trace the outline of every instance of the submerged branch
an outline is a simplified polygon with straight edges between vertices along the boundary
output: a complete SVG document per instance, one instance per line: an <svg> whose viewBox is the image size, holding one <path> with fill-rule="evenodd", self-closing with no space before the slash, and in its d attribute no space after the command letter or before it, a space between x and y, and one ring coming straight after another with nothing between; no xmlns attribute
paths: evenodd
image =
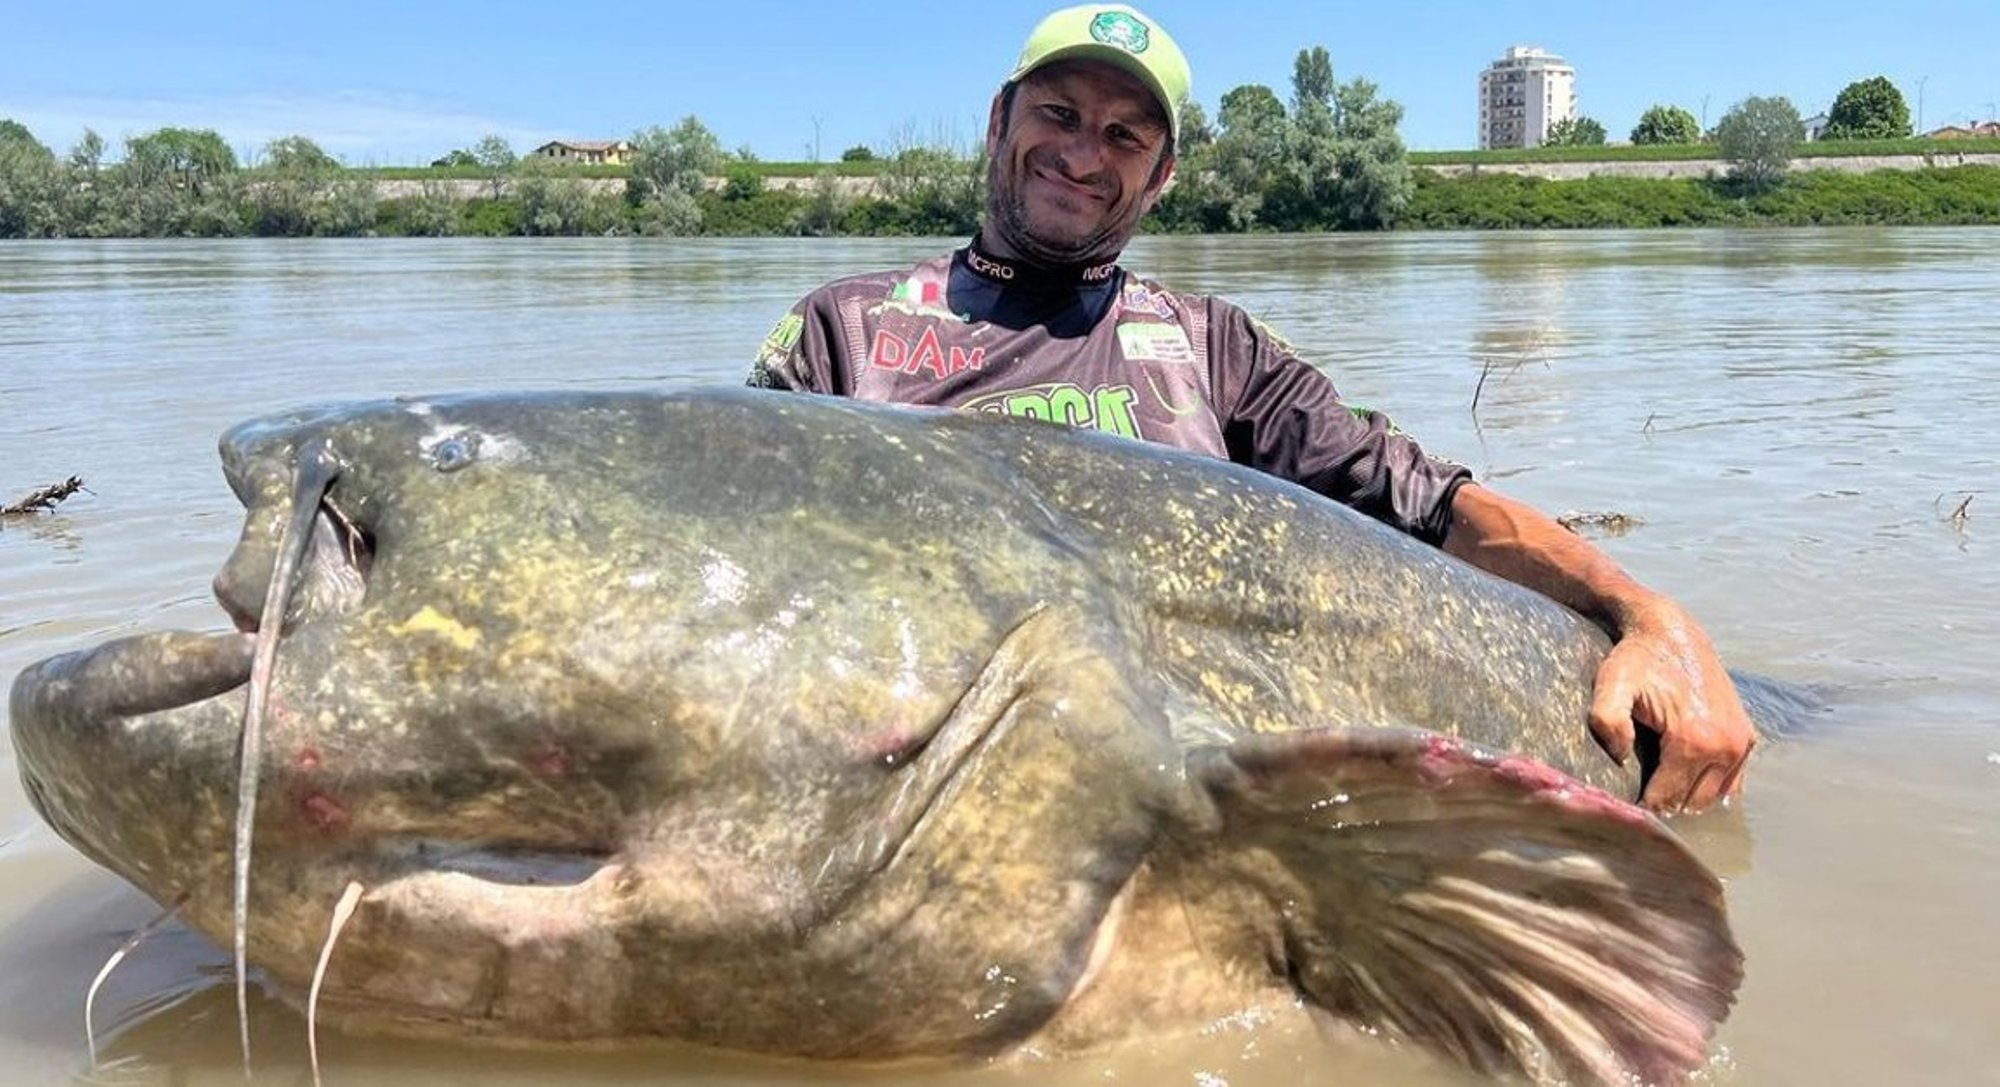
<svg viewBox="0 0 2000 1087"><path fill-rule="evenodd" d="M15 502L0 508L0 517L22 516L52 510L59 503L79 491L90 493L79 476L71 475L65 480L37 489Z"/></svg>

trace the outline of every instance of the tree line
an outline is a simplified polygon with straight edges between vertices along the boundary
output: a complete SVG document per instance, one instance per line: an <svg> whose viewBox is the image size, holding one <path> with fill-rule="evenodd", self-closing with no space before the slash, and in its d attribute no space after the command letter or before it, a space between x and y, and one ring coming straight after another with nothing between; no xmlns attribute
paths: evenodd
<svg viewBox="0 0 2000 1087"><path fill-rule="evenodd" d="M1885 140L1910 138L1913 134L1910 112L1900 89L1882 75L1852 82L1840 91L1817 138L1832 140ZM1628 136L1633 145L1720 143L1722 125L1704 133L1693 114L1678 105L1656 104L1646 109ZM1544 146L1602 146L1608 141L1606 127L1595 119L1580 115L1554 123L1543 142ZM1801 121L1800 139L1806 138Z"/></svg>
<svg viewBox="0 0 2000 1087"><path fill-rule="evenodd" d="M976 230L984 202L983 151L903 136L889 152L850 147L841 160L869 163L871 183L860 193L826 166L803 188L773 189L748 149L730 152L697 117L635 133L629 172L610 183L537 156L520 156L498 135L449 152L390 196L375 173L347 168L303 134L273 140L245 165L212 129L165 128L126 139L115 161L94 131L60 157L18 122L0 119L0 238L87 237L562 235L966 235ZM1398 130L1403 109L1365 78L1337 80L1327 50L1312 46L1295 57L1288 102L1265 84L1245 84L1223 94L1214 122L1193 103L1184 114L1177 178L1145 224L1150 230L1192 232L1367 230L1459 224L1516 225L1568 221L1559 187L1441 179L1413 166ZM1729 176L1698 184L1713 218L1782 187L1805 130L1795 108L1783 98L1750 98L1736 104L1705 134L1687 110L1666 104L1648 108L1630 134L1634 144L1711 143L1730 165ZM1909 136L1909 111L1895 85L1877 76L1843 89L1829 117L1827 135L1854 138ZM1653 222L1652 180L1592 189L1594 200L1635 199L1626 226ZM1554 145L1603 143L1603 125L1578 117L1551 132ZM1499 222L1510 205L1518 218Z"/></svg>

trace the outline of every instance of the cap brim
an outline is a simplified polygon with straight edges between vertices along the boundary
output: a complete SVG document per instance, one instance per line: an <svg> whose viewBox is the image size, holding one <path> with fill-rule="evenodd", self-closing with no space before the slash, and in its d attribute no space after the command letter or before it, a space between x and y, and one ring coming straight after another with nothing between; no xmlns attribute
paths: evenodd
<svg viewBox="0 0 2000 1087"><path fill-rule="evenodd" d="M1088 42L1059 48L1036 60L1033 64L1017 68L1009 78L1009 82L1018 82L1029 74L1057 62L1069 60L1094 60L1108 63L1135 77L1151 93L1166 119L1169 134L1177 139L1179 118L1160 79L1142 61L1126 50L1107 44Z"/></svg>

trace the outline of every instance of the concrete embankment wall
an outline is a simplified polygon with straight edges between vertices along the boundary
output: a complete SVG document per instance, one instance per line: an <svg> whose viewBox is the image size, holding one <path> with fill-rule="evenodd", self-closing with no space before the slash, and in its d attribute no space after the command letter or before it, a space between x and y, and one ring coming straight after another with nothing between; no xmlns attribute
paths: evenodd
<svg viewBox="0 0 2000 1087"><path fill-rule="evenodd" d="M1447 177L1468 174L1513 174L1553 180L1574 180L1596 176L1652 178L1698 178L1728 173L1729 163L1719 158L1677 161L1619 161L1495 164L1450 164L1425 167ZM1969 165L2000 166L2000 153L1944 153L1925 155L1796 158L1791 162L1792 171L1828 170L1861 173L1884 169L1915 169Z"/></svg>
<svg viewBox="0 0 2000 1087"><path fill-rule="evenodd" d="M1729 164L1719 158L1677 161L1617 161L1503 164L1449 164L1424 167L1444 176L1471 174L1513 174L1553 180L1574 180L1596 176L1652 178L1698 178L1728 173ZM1793 159L1793 171L1826 170L1861 173L1882 169L1915 169L1969 165L2000 166L2000 152L1888 156L1822 157ZM493 195L490 181L456 179L435 181L381 180L375 183L379 198L411 197L420 194L426 185L440 186L459 200ZM867 177L844 177L836 179L841 195L852 198L872 194L875 180ZM816 183L811 177L779 177L766 180L769 189L808 190ZM594 193L623 194L624 179L584 179L584 184ZM710 188L720 188L723 179L712 179Z"/></svg>
<svg viewBox="0 0 2000 1087"><path fill-rule="evenodd" d="M375 181L376 195L381 198L400 198L421 195L427 186L438 187L458 199L490 198L494 193L492 183L486 180L468 179L421 180L395 179ZM866 195L872 191L875 179L866 177L843 177L836 180L840 193L848 197ZM598 194L622 195L627 187L623 178L587 178L582 182L589 191ZM816 180L809 177L781 177L766 179L767 188L785 190L810 190ZM723 178L710 180L709 189L719 189L724 183Z"/></svg>

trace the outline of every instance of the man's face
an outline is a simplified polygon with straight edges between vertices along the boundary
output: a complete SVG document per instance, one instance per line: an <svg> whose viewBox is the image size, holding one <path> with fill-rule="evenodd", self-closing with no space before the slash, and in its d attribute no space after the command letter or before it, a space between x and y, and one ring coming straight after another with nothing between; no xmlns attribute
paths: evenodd
<svg viewBox="0 0 2000 1087"><path fill-rule="evenodd" d="M1004 95L995 98L988 130L989 177L988 220L983 241L997 253L1044 264L1099 263L1121 251L1170 178L1173 166L1166 120L1159 104L1137 79L1115 66L1095 61L1064 61L1035 71L1021 81L1004 116Z"/></svg>

